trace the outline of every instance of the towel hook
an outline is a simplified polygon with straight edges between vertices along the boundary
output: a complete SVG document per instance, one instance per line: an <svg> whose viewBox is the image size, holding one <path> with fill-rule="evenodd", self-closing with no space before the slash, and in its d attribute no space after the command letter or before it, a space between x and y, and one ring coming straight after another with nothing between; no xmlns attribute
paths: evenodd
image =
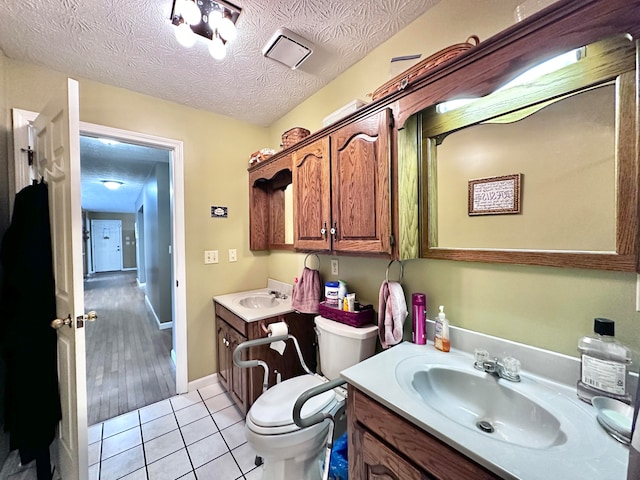
<svg viewBox="0 0 640 480"><path fill-rule="evenodd" d="M320 266L320 260L319 256L315 253L310 253L306 255L304 261L304 266L305 268L309 268L307 265L307 260L312 254L316 258L318 265L315 269L316 270L318 270Z"/></svg>
<svg viewBox="0 0 640 480"><path fill-rule="evenodd" d="M387 283L389 280L389 271L393 263L397 261L400 266L400 269L398 283L402 282L403 278L403 265L401 261L397 260L391 260L388 265L386 270L386 274L385 276Z"/></svg>

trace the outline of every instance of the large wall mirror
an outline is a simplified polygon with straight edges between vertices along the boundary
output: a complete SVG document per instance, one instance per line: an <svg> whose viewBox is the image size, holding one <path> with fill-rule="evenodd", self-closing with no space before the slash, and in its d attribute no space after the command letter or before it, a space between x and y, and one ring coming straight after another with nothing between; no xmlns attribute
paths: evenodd
<svg viewBox="0 0 640 480"><path fill-rule="evenodd" d="M420 114L422 137L422 257L433 258L530 264L636 271L637 229L637 82L635 68L636 44L627 36L622 35L575 49L537 65L489 95L479 98L461 98L431 106Z"/></svg>

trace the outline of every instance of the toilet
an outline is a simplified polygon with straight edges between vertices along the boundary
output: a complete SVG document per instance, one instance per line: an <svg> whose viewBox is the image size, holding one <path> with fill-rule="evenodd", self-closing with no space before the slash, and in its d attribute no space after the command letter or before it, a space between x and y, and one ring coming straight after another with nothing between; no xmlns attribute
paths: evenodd
<svg viewBox="0 0 640 480"><path fill-rule="evenodd" d="M320 365L324 376L306 374L286 380L270 388L257 399L246 416L246 435L249 445L263 460L263 480L281 480L285 479L318 480L322 479L322 460L330 424L328 420L306 428L298 427L293 420L293 406L302 393L329 380L337 379L341 371L373 355L375 350L378 327L373 325L357 328L318 316L314 320L318 339ZM335 415L344 410L346 391L341 387L318 394L305 403L300 414L304 418L322 411Z"/></svg>

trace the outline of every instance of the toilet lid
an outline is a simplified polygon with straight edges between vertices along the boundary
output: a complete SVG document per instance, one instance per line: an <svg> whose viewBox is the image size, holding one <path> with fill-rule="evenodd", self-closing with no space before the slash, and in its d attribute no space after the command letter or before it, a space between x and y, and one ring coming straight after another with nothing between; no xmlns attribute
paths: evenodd
<svg viewBox="0 0 640 480"><path fill-rule="evenodd" d="M254 424L264 427L275 427L293 424L293 410L295 402L303 392L324 383L321 379L311 375L302 375L284 381L272 387L262 394L251 407L248 415ZM333 389L311 398L305 403L301 411L301 417L305 418L321 411L334 401L335 395Z"/></svg>

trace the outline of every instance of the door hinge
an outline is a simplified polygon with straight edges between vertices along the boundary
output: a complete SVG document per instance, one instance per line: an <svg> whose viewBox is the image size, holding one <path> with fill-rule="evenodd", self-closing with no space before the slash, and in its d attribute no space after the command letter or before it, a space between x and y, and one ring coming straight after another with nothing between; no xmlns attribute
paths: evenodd
<svg viewBox="0 0 640 480"><path fill-rule="evenodd" d="M176 280L176 287L179 287L179 282L180 281Z"/></svg>
<svg viewBox="0 0 640 480"><path fill-rule="evenodd" d="M395 246L395 236L396 235L392 234L390 236L390 244L391 246Z"/></svg>
<svg viewBox="0 0 640 480"><path fill-rule="evenodd" d="M389 118L389 128L394 128L395 122L393 115L390 115Z"/></svg>

